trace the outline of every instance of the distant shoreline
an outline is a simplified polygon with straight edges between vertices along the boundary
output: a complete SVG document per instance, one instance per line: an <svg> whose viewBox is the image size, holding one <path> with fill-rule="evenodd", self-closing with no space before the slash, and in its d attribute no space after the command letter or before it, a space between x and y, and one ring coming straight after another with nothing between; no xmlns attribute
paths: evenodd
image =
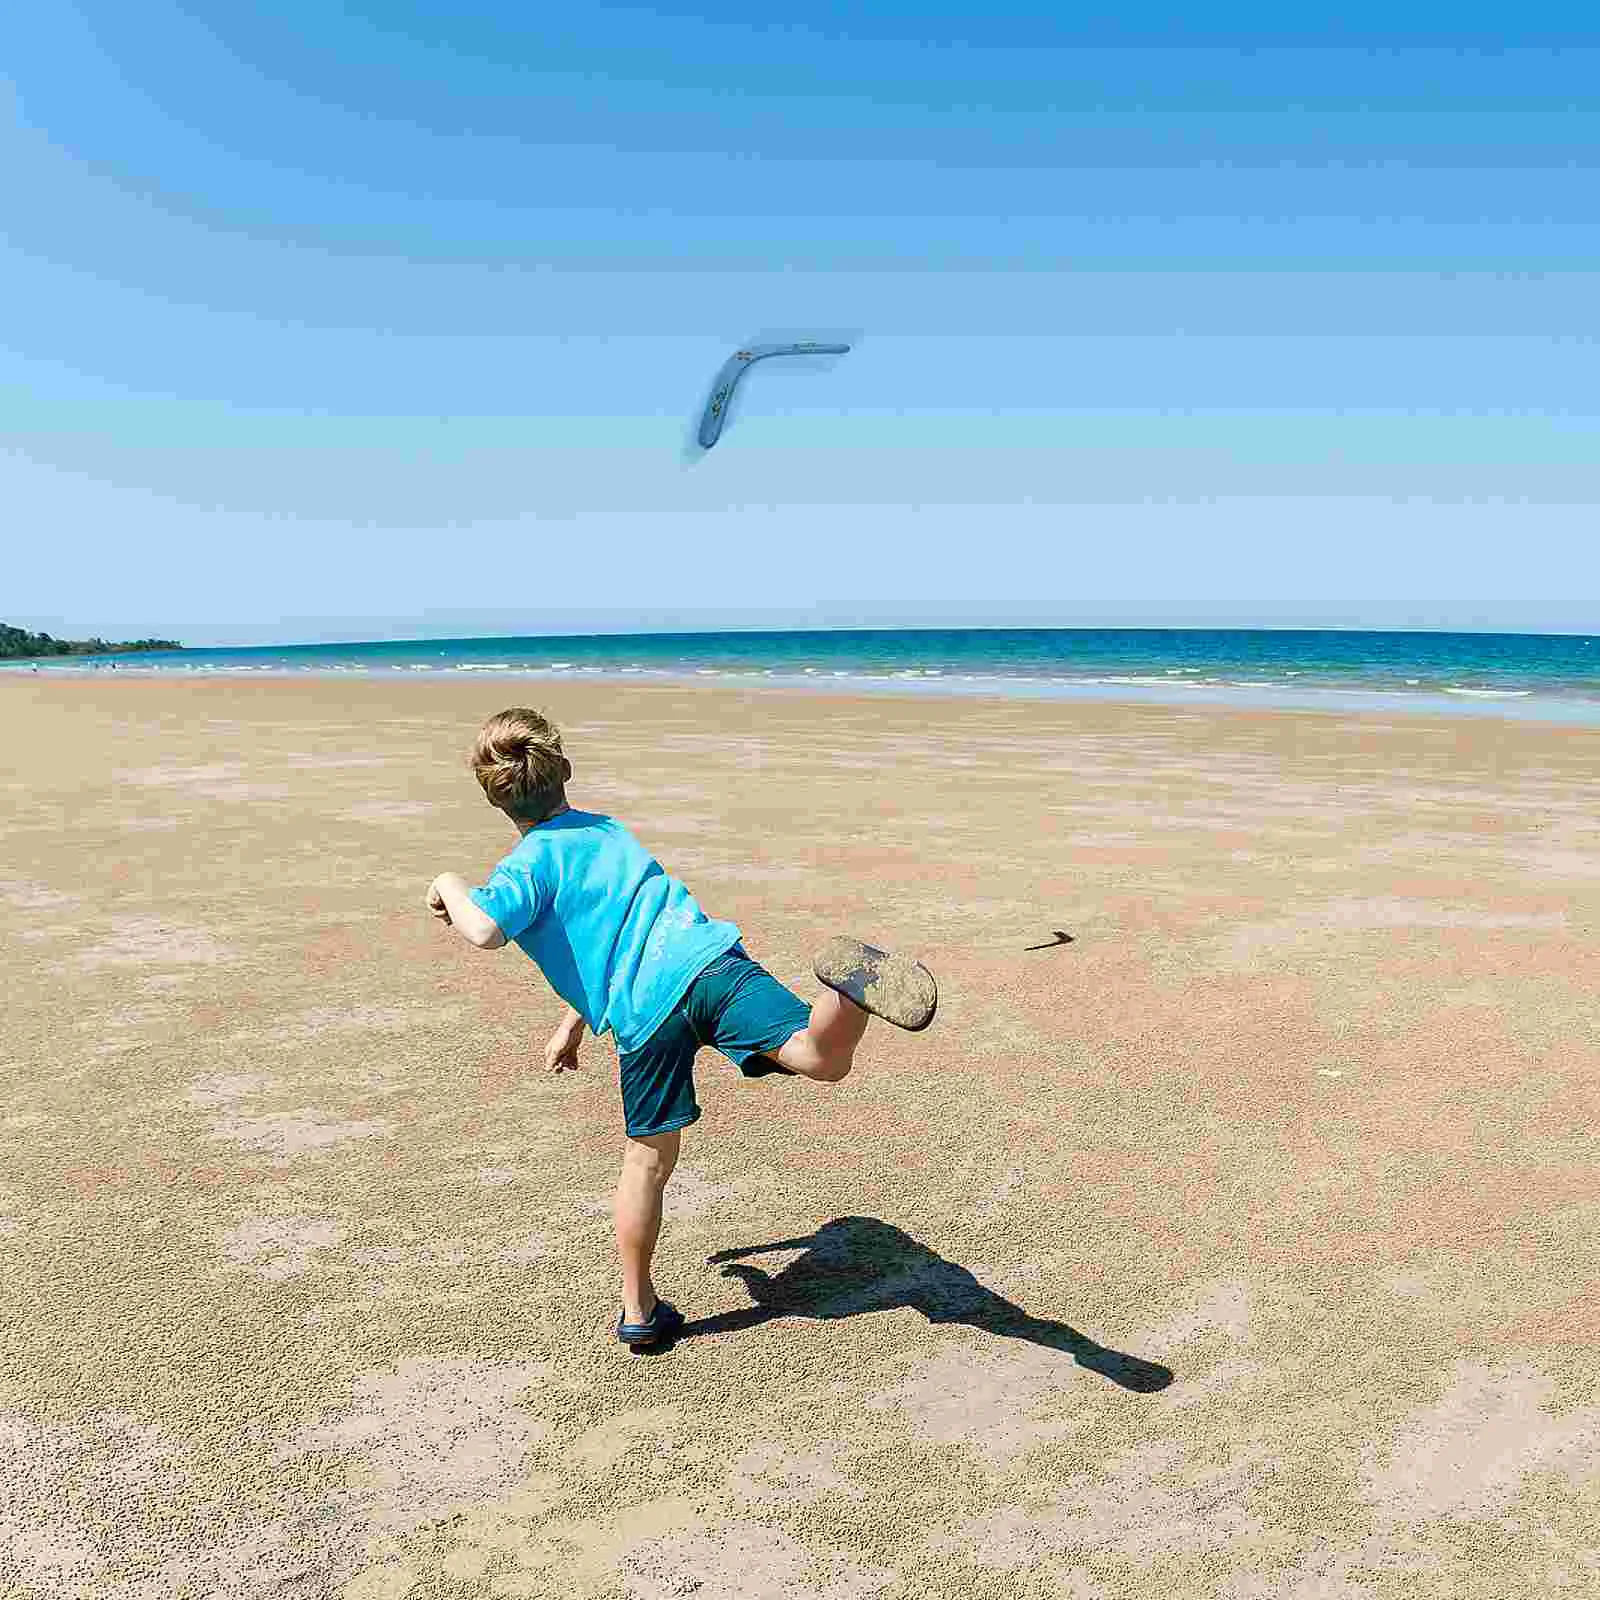
<svg viewBox="0 0 1600 1600"><path fill-rule="evenodd" d="M749 690L792 688L850 693L1075 700L1104 699L1315 710L1406 711L1600 723L1600 637L1199 630L880 630L537 636L270 647L155 649L0 664L31 675L198 677L469 678L514 683L594 681L724 684Z"/></svg>
<svg viewBox="0 0 1600 1600"><path fill-rule="evenodd" d="M185 650L182 644L166 641L137 642L97 645L89 641L62 641L69 644L71 648L23 653L0 652L0 660L24 662L31 661L37 662L107 656L133 655Z"/></svg>
<svg viewBox="0 0 1600 1600"><path fill-rule="evenodd" d="M18 662L38 662L80 657L93 657L161 652L178 652L186 648L180 641L150 638L129 641L110 642L97 638L86 640L63 640L43 632L36 633L0 623L0 660Z"/></svg>
<svg viewBox="0 0 1600 1600"><path fill-rule="evenodd" d="M769 695L777 698L894 702L919 701L930 707L937 700L1072 704L1286 714L1381 716L1600 728L1600 698L1534 697L1523 691L1365 689L1353 686L1310 686L1294 689L1278 684L1079 680L964 676L890 677L852 673L709 672L704 670L512 669L389 664L385 667L249 665L163 667L137 660L118 675L134 681L197 685L208 683L347 684L468 685L537 685L541 695L590 688ZM46 676L91 675L102 662L56 658ZM0 678L19 675L29 663L0 660Z"/></svg>

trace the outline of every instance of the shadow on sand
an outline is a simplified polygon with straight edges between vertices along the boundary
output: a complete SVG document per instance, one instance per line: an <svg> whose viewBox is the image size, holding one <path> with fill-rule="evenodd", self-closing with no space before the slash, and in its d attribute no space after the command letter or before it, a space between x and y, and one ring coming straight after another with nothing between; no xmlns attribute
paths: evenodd
<svg viewBox="0 0 1600 1600"><path fill-rule="evenodd" d="M1016 1338L1072 1356L1077 1364L1129 1390L1146 1394L1168 1387L1174 1376L1170 1368L1106 1348L1064 1323L1034 1316L980 1284L969 1270L947 1260L894 1226L870 1217L844 1217L825 1224L812 1235L717 1252L709 1261L724 1264L724 1276L741 1278L756 1303L747 1308L687 1322L677 1338L734 1332L786 1316L830 1320L896 1308L916 1309L934 1323L961 1323L1000 1337ZM747 1263L747 1257L797 1249L806 1253L775 1274Z"/></svg>

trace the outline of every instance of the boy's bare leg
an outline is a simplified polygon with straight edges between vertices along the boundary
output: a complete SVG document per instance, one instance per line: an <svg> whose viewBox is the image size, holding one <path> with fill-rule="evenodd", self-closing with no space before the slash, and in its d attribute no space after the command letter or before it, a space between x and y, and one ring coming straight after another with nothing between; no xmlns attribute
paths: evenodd
<svg viewBox="0 0 1600 1600"><path fill-rule="evenodd" d="M833 990L826 990L813 1005L808 1027L793 1035L775 1054L776 1060L796 1073L819 1081L838 1082L850 1072L855 1050L866 1030L870 1017L866 1011Z"/></svg>
<svg viewBox="0 0 1600 1600"><path fill-rule="evenodd" d="M617 1247L622 1270L624 1320L629 1323L646 1323L653 1315L657 1299L650 1268L661 1225L663 1190L677 1162L681 1141L681 1130L628 1140L615 1200L615 1224Z"/></svg>

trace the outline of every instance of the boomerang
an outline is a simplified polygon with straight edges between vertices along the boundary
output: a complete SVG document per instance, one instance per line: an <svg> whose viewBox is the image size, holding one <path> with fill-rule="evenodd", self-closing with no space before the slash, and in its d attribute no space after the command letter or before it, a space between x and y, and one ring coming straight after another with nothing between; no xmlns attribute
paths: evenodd
<svg viewBox="0 0 1600 1600"><path fill-rule="evenodd" d="M846 344L825 344L811 341L787 344L758 345L735 353L720 370L699 427L698 440L702 448L710 450L720 436L732 397L745 371L757 361L776 356L793 355L835 355L848 353L851 347Z"/></svg>

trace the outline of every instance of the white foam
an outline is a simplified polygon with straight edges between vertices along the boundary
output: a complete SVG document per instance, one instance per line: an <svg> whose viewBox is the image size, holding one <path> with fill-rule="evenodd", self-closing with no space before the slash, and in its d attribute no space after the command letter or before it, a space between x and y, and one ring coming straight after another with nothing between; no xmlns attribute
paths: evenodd
<svg viewBox="0 0 1600 1600"><path fill-rule="evenodd" d="M1506 690L1480 689L1452 686L1445 686L1444 693L1468 697L1489 699L1502 698L1521 698L1531 695L1532 690Z"/></svg>
<svg viewBox="0 0 1600 1600"><path fill-rule="evenodd" d="M1124 675L1092 677L1077 679L1065 679L1060 681L1116 686L1159 686L1164 688L1177 687L1183 688L1204 686L1190 682L1180 682L1175 684L1167 677Z"/></svg>

